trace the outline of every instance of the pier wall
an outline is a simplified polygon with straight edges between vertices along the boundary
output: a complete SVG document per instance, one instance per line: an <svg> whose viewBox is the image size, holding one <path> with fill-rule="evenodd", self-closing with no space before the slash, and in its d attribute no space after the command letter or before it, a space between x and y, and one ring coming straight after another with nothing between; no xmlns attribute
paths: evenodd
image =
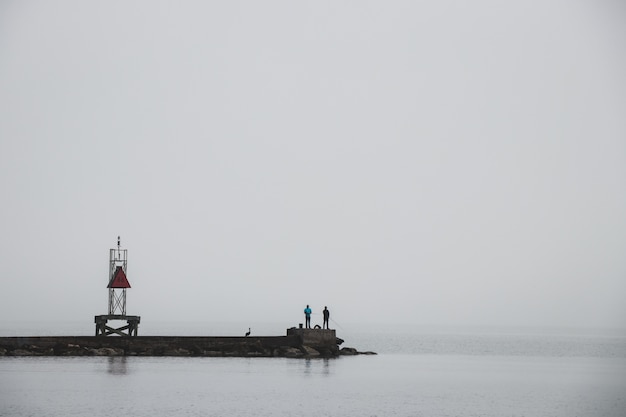
<svg viewBox="0 0 626 417"><path fill-rule="evenodd" d="M287 329L287 336L298 336L302 338L303 344L311 346L323 346L336 345L336 341L337 339L335 330L325 329L312 329L298 328L292 327L294 328Z"/></svg>
<svg viewBox="0 0 626 417"><path fill-rule="evenodd" d="M72 336L61 336L57 337L0 337L0 355L29 356L41 355L70 356L108 355L129 356L286 356L291 349L297 348L301 345L299 337L279 336L271 337L198 337L156 336L117 337Z"/></svg>
<svg viewBox="0 0 626 417"><path fill-rule="evenodd" d="M221 337L217 336L138 336L130 337L108 336L54 336L32 337L0 337L0 356L193 356L226 357L333 357L340 355L335 336L331 337L329 331L313 330L320 333L316 335L306 332L292 332L288 331L286 336Z"/></svg>
<svg viewBox="0 0 626 417"><path fill-rule="evenodd" d="M294 327L287 330L287 337L299 337L302 345L313 349L320 352L327 356L335 356L339 355L339 349L338 345L344 342L337 339L335 330L325 329L316 329L296 328Z"/></svg>

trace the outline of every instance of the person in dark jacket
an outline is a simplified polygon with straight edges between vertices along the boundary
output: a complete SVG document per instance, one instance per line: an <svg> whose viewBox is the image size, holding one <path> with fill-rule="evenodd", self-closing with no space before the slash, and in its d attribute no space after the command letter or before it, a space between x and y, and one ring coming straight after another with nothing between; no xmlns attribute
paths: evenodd
<svg viewBox="0 0 626 417"><path fill-rule="evenodd" d="M323 328L328 329L329 329L329 319L330 313L326 306L325 305L323 312Z"/></svg>

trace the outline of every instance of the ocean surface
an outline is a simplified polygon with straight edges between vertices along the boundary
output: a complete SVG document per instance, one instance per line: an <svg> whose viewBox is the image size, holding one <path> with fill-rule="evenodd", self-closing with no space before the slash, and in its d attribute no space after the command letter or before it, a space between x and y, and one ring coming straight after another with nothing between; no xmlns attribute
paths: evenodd
<svg viewBox="0 0 626 417"><path fill-rule="evenodd" d="M336 359L123 357L0 357L0 416L193 416L443 416L626 417L626 332L620 329L451 328L394 326L363 326L342 324L336 334L345 340L343 345L378 352L376 356L341 357ZM158 330L145 325L139 332L145 335L238 335L248 325L228 324L161 324ZM37 328L37 324L0 322L0 336L51 335L90 335L93 324L68 324ZM253 335L284 335L286 325L256 324Z"/></svg>

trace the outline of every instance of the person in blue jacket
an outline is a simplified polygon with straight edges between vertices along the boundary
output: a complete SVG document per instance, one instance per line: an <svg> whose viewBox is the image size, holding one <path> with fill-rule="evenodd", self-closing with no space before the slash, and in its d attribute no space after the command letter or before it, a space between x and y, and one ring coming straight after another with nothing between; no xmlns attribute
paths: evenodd
<svg viewBox="0 0 626 417"><path fill-rule="evenodd" d="M310 328L310 322L312 311L309 306L308 304L304 310L305 318L305 326L306 328Z"/></svg>

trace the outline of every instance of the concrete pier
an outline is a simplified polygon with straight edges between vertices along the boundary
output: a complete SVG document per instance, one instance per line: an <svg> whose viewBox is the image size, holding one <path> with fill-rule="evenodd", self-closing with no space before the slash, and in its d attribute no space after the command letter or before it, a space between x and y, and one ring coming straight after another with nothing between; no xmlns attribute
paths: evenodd
<svg viewBox="0 0 626 417"><path fill-rule="evenodd" d="M139 336L127 337L111 336L107 337L95 336L58 336L36 337L0 337L0 356L196 356L219 357L274 357L307 358L320 357L327 358L336 357L342 354L338 345L343 341L337 338L334 330L292 328L287 330L287 336L277 336L224 337L216 336Z"/></svg>
<svg viewBox="0 0 626 417"><path fill-rule="evenodd" d="M217 356L250 357L299 356L300 339L296 336L256 337L189 337L167 336L105 337L87 336L55 336L50 337L0 337L0 355L23 356Z"/></svg>

